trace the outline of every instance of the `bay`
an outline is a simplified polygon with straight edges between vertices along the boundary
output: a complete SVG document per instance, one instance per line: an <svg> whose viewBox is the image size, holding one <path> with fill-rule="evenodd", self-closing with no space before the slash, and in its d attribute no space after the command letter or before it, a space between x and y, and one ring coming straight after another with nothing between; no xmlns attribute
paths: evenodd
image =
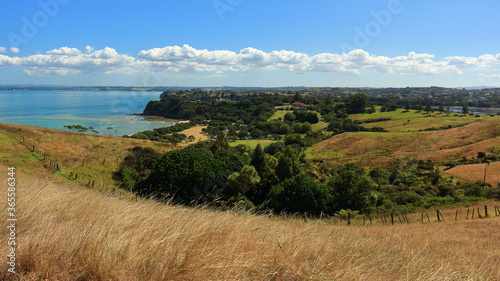
<svg viewBox="0 0 500 281"><path fill-rule="evenodd" d="M151 130L155 128L172 126L175 122L168 120L148 119L144 117L130 114L141 113L149 101L158 99L162 92L140 91L77 91L37 90L11 90L7 91L0 91L0 122L5 123L36 126L54 129L65 130L64 125L81 125L85 127L91 127L103 134L120 136L133 134L142 131Z"/></svg>

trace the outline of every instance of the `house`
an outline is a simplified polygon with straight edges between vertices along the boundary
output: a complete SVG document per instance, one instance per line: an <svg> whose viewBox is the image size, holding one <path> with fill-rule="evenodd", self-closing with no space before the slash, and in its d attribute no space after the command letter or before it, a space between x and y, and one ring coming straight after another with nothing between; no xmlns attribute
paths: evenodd
<svg viewBox="0 0 500 281"><path fill-rule="evenodd" d="M301 102L295 102L291 104L293 105L292 106L300 108L306 108L308 105Z"/></svg>

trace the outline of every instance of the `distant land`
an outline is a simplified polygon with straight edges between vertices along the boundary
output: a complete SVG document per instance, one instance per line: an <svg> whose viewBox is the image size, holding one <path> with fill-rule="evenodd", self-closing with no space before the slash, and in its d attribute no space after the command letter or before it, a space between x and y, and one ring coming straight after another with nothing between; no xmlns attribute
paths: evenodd
<svg viewBox="0 0 500 281"><path fill-rule="evenodd" d="M472 91L476 90L499 90L499 87L485 86L461 87L452 88L432 86L426 87L317 87L295 86L271 87L235 87L231 86L209 87L166 86L156 86L152 87L136 86L78 86L56 85L45 85L27 84L23 85L17 84L11 85L0 85L0 90L63 90L86 91L166 91L187 90L195 88L199 89L208 90L239 91L237 92L248 91L264 91L268 90L285 91L324 90L331 92L361 91L369 93L374 92L378 92L384 89L391 91L399 90L403 91L407 91L410 89L418 90L427 89L432 90L437 93L443 90L447 92L455 90L468 90Z"/></svg>

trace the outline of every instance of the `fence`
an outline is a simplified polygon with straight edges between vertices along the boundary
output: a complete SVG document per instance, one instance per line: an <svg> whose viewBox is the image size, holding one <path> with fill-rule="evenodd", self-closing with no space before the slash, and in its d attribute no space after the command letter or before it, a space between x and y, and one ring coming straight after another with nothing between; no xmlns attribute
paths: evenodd
<svg viewBox="0 0 500 281"><path fill-rule="evenodd" d="M379 213L375 216L371 215L366 215L356 218L358 222L362 221L361 224L364 225L368 224L371 225L376 221L384 225L388 225L416 223L423 223L440 222L487 218L500 217L500 206L496 205L485 205L481 207L458 208L454 210L450 209L447 210L444 216L442 211L437 208L434 214L432 211L423 211L419 213L403 214L405 213L395 213L385 214ZM351 225L355 220L349 216L346 218L340 218L341 223L345 221L347 225Z"/></svg>
<svg viewBox="0 0 500 281"><path fill-rule="evenodd" d="M16 138L29 150L33 153L37 155L52 171L60 171L62 167L61 167L60 163L51 158L46 152L38 148L31 142L26 138L18 133L17 131L11 128L1 125L0 124L0 129L1 129L10 134Z"/></svg>
<svg viewBox="0 0 500 281"><path fill-rule="evenodd" d="M46 152L38 147L26 137L20 134L19 131L7 126L3 124L0 124L0 129L13 136L17 139L31 152L37 156L40 160L44 162L44 165L48 168L53 172L60 172L62 169L62 165ZM119 197L129 197L133 200L138 201L137 195L128 193L115 187L108 187L100 186L102 187L97 189L102 193L106 195L114 196ZM92 188L96 188L96 183L95 179L89 179L84 176L77 174L79 173L69 172L68 179L72 180L83 186ZM106 159L104 159L102 164L105 164Z"/></svg>

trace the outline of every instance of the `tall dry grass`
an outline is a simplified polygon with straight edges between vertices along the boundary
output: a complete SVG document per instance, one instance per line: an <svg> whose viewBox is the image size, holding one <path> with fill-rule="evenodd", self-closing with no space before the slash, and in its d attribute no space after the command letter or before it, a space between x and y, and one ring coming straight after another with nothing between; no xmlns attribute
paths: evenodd
<svg viewBox="0 0 500 281"><path fill-rule="evenodd" d="M78 180L82 182L87 182L94 181L96 188L109 188L116 184L112 177L112 173L118 170L120 164L128 153L130 148L137 146L148 147L152 148L161 153L164 153L174 148L169 144L144 140L78 133L39 127L8 124L1 124L1 126L13 131L22 136L36 147L37 151L43 151L53 160L59 163L63 167L59 174L68 177L78 174ZM7 149L12 149L13 144L17 145L18 152L26 152L21 143L10 141L8 145L2 147L2 150ZM0 129L0 144L2 144L2 138L12 138L12 135ZM5 157L12 162L18 158L19 154L12 154ZM20 166L25 167L25 163L20 163Z"/></svg>
<svg viewBox="0 0 500 281"><path fill-rule="evenodd" d="M260 216L186 208L145 201L134 202L105 196L95 191L51 182L50 178L38 180L34 177L18 174L18 235L19 239L17 277L8 273L6 263L0 264L0 279L5 280L497 280L500 275L500 220L495 218L469 221L370 227L316 225L297 220L281 221ZM7 242L0 242L0 253L7 253ZM5 207L6 195L0 197L0 204ZM2 236L7 235L7 229L3 226L0 231ZM2 220L6 222L6 211L2 210ZM3 168L0 173L7 174Z"/></svg>

